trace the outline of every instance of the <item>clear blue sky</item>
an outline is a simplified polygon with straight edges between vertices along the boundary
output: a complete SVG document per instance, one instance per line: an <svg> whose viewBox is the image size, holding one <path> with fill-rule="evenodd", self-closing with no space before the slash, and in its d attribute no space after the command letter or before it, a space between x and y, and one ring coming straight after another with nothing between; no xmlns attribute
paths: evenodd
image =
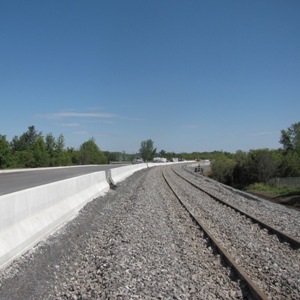
<svg viewBox="0 0 300 300"><path fill-rule="evenodd" d="M102 1L98 0L80 1L74 0L29 1L0 0L0 100L1 105L0 134L6 135L8 140L27 131L28 126L33 125L44 134L51 133L56 137L63 133L67 146L76 148L93 136L101 150L138 152L142 140L152 139L158 150L181 152L224 150L231 152L262 148L279 148L280 130L286 129L292 124L300 121L300 1L296 0L199 0L195 1L159 0L122 0Z"/></svg>

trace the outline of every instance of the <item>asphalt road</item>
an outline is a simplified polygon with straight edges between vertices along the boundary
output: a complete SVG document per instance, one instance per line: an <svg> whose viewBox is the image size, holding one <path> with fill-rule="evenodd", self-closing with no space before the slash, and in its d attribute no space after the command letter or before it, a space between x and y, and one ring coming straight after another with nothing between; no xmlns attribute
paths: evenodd
<svg viewBox="0 0 300 300"><path fill-rule="evenodd" d="M86 174L110 169L118 167L123 166L123 165L114 164L112 165L86 166L66 168L61 168L55 169L49 168L40 170L20 171L4 173L0 173L0 196L3 195L45 184L70 178Z"/></svg>

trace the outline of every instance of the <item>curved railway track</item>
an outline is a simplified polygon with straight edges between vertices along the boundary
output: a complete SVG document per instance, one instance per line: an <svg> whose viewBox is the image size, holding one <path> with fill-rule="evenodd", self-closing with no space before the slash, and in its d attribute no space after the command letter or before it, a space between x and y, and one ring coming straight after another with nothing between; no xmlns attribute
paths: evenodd
<svg viewBox="0 0 300 300"><path fill-rule="evenodd" d="M259 289L246 273L234 260L230 255L213 236L212 234L200 219L195 215L182 198L175 190L163 171L162 175L165 181L174 194L181 204L189 214L193 220L201 229L220 254L224 257L228 264L232 267L235 272L244 282L247 286L251 295L256 299L263 300L267 300L268 298L264 292Z"/></svg>
<svg viewBox="0 0 300 300"><path fill-rule="evenodd" d="M173 172L188 183L197 189L198 189L206 194L213 199L221 203L222 204L227 206L250 219L254 222L258 224L263 228L265 228L271 232L272 233L277 235L279 239L287 242L296 249L300 249L300 240L297 239L264 222L246 212L231 204L214 195L206 190L202 188L198 185L192 182L177 172L172 168Z"/></svg>
<svg viewBox="0 0 300 300"><path fill-rule="evenodd" d="M293 253L297 260L296 267L298 267L299 262L298 255L300 244L299 240L261 221L257 218L247 213L235 206L217 197L177 172L172 168L165 168L162 173L167 184L180 202L182 206L186 209L191 217L205 233L208 238L218 251L226 260L229 266L233 268L235 272L246 284L252 296L256 299L297 299L289 296L292 294L293 284L283 291L277 288L283 284L270 275L263 271L262 276L257 276L257 273L252 273L252 269L261 270L269 267L259 265L259 259L255 260L255 256L260 255L256 253L250 255L249 250L239 256L230 248L224 239L227 239L226 235L221 237L217 234L215 238L215 225L219 220L216 218L209 216L210 212L209 209L205 212L199 213L199 208L201 200L197 201L197 197L205 197L211 204L213 198L215 207L226 207L226 214L229 213L223 218L230 218L232 222L238 223L243 219L241 226L245 232L249 231L249 236L254 235L255 241L255 234L251 230L254 225L256 231L260 231L256 242L260 247L264 247L264 241L260 241L266 237L266 249L270 248L276 252L282 251L280 247L289 253ZM280 265L279 272L287 268L285 264L282 265L274 259L274 265ZM179 186L181 185L180 181L186 185L184 192ZM273 238L269 234L270 232L279 238ZM270 290L270 281L275 285ZM244 256L248 256L248 260L243 261ZM193 196L188 196L190 190ZM232 235L241 233L230 233ZM233 247L239 248L235 244ZM252 267L247 267L248 263ZM284 281L283 285L287 284ZM282 243L283 241L289 243Z"/></svg>

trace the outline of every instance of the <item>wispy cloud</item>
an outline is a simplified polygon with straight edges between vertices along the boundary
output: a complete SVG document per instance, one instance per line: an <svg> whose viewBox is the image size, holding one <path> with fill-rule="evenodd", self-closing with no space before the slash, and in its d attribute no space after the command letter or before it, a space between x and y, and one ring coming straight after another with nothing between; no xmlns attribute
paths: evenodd
<svg viewBox="0 0 300 300"><path fill-rule="evenodd" d="M72 117L83 118L113 118L117 117L117 115L109 113L89 113L71 112L59 112L55 113L50 113L43 116L50 119L68 118Z"/></svg>
<svg viewBox="0 0 300 300"><path fill-rule="evenodd" d="M116 122L111 120L105 119L106 120L100 119L102 120L97 119L99 120L95 119L97 120L93 119L94 120L88 119L90 120L82 120L82 123L85 124L113 124Z"/></svg>
<svg viewBox="0 0 300 300"><path fill-rule="evenodd" d="M249 136L265 136L277 134L279 133L276 131L259 131L261 132L250 133Z"/></svg>
<svg viewBox="0 0 300 300"><path fill-rule="evenodd" d="M77 127L81 125L77 123L60 123L57 125L65 127Z"/></svg>

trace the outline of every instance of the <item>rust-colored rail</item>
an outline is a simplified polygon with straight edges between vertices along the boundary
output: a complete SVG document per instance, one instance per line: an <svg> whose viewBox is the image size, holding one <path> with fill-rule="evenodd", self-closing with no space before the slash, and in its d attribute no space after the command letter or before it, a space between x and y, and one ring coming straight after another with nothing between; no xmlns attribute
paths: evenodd
<svg viewBox="0 0 300 300"><path fill-rule="evenodd" d="M200 190L215 200L233 209L243 215L249 218L254 222L258 224L262 227L268 229L271 233L275 234L281 239L287 242L293 247L297 249L300 248L300 241L297 239L279 230L249 214L240 209L233 205L228 203L225 201L213 195L204 189L193 183L177 172L172 168L173 172L187 182L196 188Z"/></svg>
<svg viewBox="0 0 300 300"><path fill-rule="evenodd" d="M162 175L166 183L174 194L181 204L189 214L193 220L201 229L215 247L220 254L224 257L227 262L234 270L241 280L243 280L249 289L249 291L254 298L260 300L267 300L268 298L264 292L259 289L246 273L241 266L239 266L229 254L213 236L206 227L199 219L196 215L194 215L184 202L172 187L165 175L162 171Z"/></svg>

